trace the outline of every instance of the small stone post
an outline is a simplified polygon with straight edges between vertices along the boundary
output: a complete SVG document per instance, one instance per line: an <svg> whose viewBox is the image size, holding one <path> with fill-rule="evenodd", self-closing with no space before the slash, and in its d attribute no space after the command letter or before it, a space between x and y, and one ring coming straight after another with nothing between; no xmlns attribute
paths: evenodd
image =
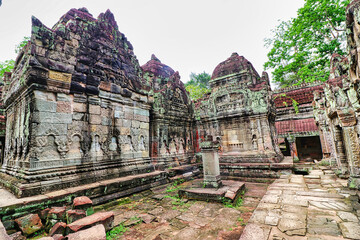
<svg viewBox="0 0 360 240"><path fill-rule="evenodd" d="M218 142L214 142L211 135L210 137L209 135L208 139L200 144L203 164L204 180L204 186L210 188L218 188L222 186L221 178L220 175L219 156L218 151L220 146Z"/></svg>

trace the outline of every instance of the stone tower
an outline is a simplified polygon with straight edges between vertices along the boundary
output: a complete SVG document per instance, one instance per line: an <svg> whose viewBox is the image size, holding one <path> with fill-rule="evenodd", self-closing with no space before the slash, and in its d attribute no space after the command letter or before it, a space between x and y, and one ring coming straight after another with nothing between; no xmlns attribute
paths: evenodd
<svg viewBox="0 0 360 240"><path fill-rule="evenodd" d="M198 130L201 139L206 139L207 135L211 135L221 143L220 156L220 162L224 164L229 163L260 163L279 162L283 157L276 143L276 134L274 122L275 118L275 110L272 102L268 75L264 72L262 77L260 77L250 62L242 56L234 52L229 58L219 64L213 72L210 84L211 88L211 92L207 97L197 104L196 115L198 122Z"/></svg>

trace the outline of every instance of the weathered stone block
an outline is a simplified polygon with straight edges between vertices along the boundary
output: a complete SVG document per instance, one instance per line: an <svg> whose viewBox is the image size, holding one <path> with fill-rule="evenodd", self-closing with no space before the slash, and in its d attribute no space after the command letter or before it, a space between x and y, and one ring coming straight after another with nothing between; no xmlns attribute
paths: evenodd
<svg viewBox="0 0 360 240"><path fill-rule="evenodd" d="M11 240L11 238L7 235L6 230L1 221L0 222L0 239L5 240Z"/></svg>
<svg viewBox="0 0 360 240"><path fill-rule="evenodd" d="M61 113L43 112L34 112L33 115L33 122L40 123L71 123L72 121L72 114L66 113Z"/></svg>
<svg viewBox="0 0 360 240"><path fill-rule="evenodd" d="M149 116L149 111L148 110L140 109L134 109L134 114L139 115L145 116Z"/></svg>
<svg viewBox="0 0 360 240"><path fill-rule="evenodd" d="M120 110L115 110L114 113L114 117L117 118L122 118L124 116L124 112Z"/></svg>
<svg viewBox="0 0 360 240"><path fill-rule="evenodd" d="M25 236L28 236L42 229L43 227L40 217L36 214L30 214L23 217L16 219L15 221Z"/></svg>
<svg viewBox="0 0 360 240"><path fill-rule="evenodd" d="M67 133L67 124L49 123L33 123L32 125L32 129L35 136L42 136L46 135L51 129L53 132L57 132L60 135L66 135Z"/></svg>
<svg viewBox="0 0 360 240"><path fill-rule="evenodd" d="M100 125L102 121L102 119L101 115L91 115L90 114L89 119L90 124L95 124Z"/></svg>
<svg viewBox="0 0 360 240"><path fill-rule="evenodd" d="M81 209L75 209L73 210L68 210L67 212L67 216L68 224L69 224L78 220L82 218L86 217L86 211Z"/></svg>
<svg viewBox="0 0 360 240"><path fill-rule="evenodd" d="M35 99L34 104L34 111L47 112L56 112L57 108L57 103L53 101L48 101L41 99Z"/></svg>
<svg viewBox="0 0 360 240"><path fill-rule="evenodd" d="M123 119L122 122L122 127L130 128L131 126L132 121L127 119Z"/></svg>
<svg viewBox="0 0 360 240"><path fill-rule="evenodd" d="M143 129L148 130L149 128L149 123L144 122L140 122L140 128Z"/></svg>
<svg viewBox="0 0 360 240"><path fill-rule="evenodd" d="M49 233L50 236L52 236L56 234L59 234L64 235L65 233L66 228L67 224L63 222L59 222L55 224L51 229Z"/></svg>
<svg viewBox="0 0 360 240"><path fill-rule="evenodd" d="M123 135L130 135L131 131L130 128L122 127L120 129L120 134Z"/></svg>
<svg viewBox="0 0 360 240"><path fill-rule="evenodd" d="M85 114L83 113L74 113L73 116L73 120L80 121L84 121L85 119Z"/></svg>
<svg viewBox="0 0 360 240"><path fill-rule="evenodd" d="M84 103L73 102L73 110L74 112L78 112L85 113L87 110L87 105Z"/></svg>
<svg viewBox="0 0 360 240"><path fill-rule="evenodd" d="M111 90L111 83L109 82L101 81L100 84L99 88L102 90L110 92Z"/></svg>
<svg viewBox="0 0 360 240"><path fill-rule="evenodd" d="M135 120L131 121L131 127L134 128L139 128L140 126L140 122Z"/></svg>
<svg viewBox="0 0 360 240"><path fill-rule="evenodd" d="M49 211L50 211L50 208L47 208L45 209L41 211L40 211L39 215L40 219L45 220L47 219Z"/></svg>
<svg viewBox="0 0 360 240"><path fill-rule="evenodd" d="M70 102L72 101L72 99L71 95L63 94L65 93L57 93L56 98L57 101Z"/></svg>
<svg viewBox="0 0 360 240"><path fill-rule="evenodd" d="M101 113L101 107L98 105L94 105L90 104L89 107L89 113L92 114L100 115Z"/></svg>
<svg viewBox="0 0 360 240"><path fill-rule="evenodd" d="M100 115L101 114L103 116L111 117L111 110L112 109L108 108L101 107Z"/></svg>
<svg viewBox="0 0 360 240"><path fill-rule="evenodd" d="M67 226L70 233L71 232L75 232L91 227L95 225L101 224L105 227L105 231L111 229L113 223L114 217L114 213L112 212L98 212L86 217L78 220L72 223Z"/></svg>
<svg viewBox="0 0 360 240"><path fill-rule="evenodd" d="M90 228L83 230L67 235L67 239L70 240L106 240L106 233L105 228L101 223Z"/></svg>
<svg viewBox="0 0 360 240"><path fill-rule="evenodd" d="M56 101L56 97L54 93L50 92L41 91L37 90L34 90L34 93L35 99L40 99L46 101L51 101L55 102Z"/></svg>
<svg viewBox="0 0 360 240"><path fill-rule="evenodd" d="M92 206L92 202L91 199L85 196L80 196L82 197L76 197L73 201L73 205L74 209L81 209L85 210L90 207Z"/></svg>
<svg viewBox="0 0 360 240"><path fill-rule="evenodd" d="M52 207L49 212L48 214L48 218L50 219L54 219L64 221L66 218L66 207Z"/></svg>
<svg viewBox="0 0 360 240"><path fill-rule="evenodd" d="M101 115L102 116L101 121L101 125L105 126L109 126L112 125L112 120L105 116Z"/></svg>
<svg viewBox="0 0 360 240"><path fill-rule="evenodd" d="M57 104L57 110L55 111L62 113L72 113L72 104L69 102L58 101Z"/></svg>

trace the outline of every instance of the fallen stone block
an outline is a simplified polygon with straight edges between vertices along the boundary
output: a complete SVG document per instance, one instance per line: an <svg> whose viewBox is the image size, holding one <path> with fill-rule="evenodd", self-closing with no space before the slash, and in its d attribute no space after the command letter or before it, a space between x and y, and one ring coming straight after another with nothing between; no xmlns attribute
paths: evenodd
<svg viewBox="0 0 360 240"><path fill-rule="evenodd" d="M48 214L48 218L51 219L55 219L65 221L66 217L66 208L65 206L63 207L53 207L49 210Z"/></svg>
<svg viewBox="0 0 360 240"><path fill-rule="evenodd" d="M63 222L59 222L55 224L51 229L49 233L50 236L52 236L56 234L59 234L64 235L65 233L66 228L67 224Z"/></svg>
<svg viewBox="0 0 360 240"><path fill-rule="evenodd" d="M66 239L63 235L59 234L56 234L51 237L55 240L65 240Z"/></svg>
<svg viewBox="0 0 360 240"><path fill-rule="evenodd" d="M86 213L85 210L79 209L75 209L71 210L68 210L67 213L67 220L68 224L69 224L78 220L82 218L86 217Z"/></svg>
<svg viewBox="0 0 360 240"><path fill-rule="evenodd" d="M99 212L94 214L78 220L72 223L67 226L67 232L71 233L75 232L100 224L104 225L106 231L110 230L112 227L114 219L114 213L112 212Z"/></svg>
<svg viewBox="0 0 360 240"><path fill-rule="evenodd" d="M100 224L87 229L83 230L70 234L66 236L68 240L106 240L106 233L104 225Z"/></svg>
<svg viewBox="0 0 360 240"><path fill-rule="evenodd" d="M73 208L76 209L81 209L85 210L90 207L91 207L93 203L92 203L91 199L85 196L80 196L82 197L76 197L73 201Z"/></svg>
<svg viewBox="0 0 360 240"><path fill-rule="evenodd" d="M47 208L45 209L41 211L40 211L39 215L40 219L45 220L47 219L49 211L50 211L50 208Z"/></svg>
<svg viewBox="0 0 360 240"><path fill-rule="evenodd" d="M6 230L1 221L0 222L0 239L9 240L11 240L11 238L7 235Z"/></svg>
<svg viewBox="0 0 360 240"><path fill-rule="evenodd" d="M16 232L10 235L9 236L11 240L26 240L26 237L22 235L22 233L23 232L20 231Z"/></svg>
<svg viewBox="0 0 360 240"><path fill-rule="evenodd" d="M43 227L43 225L40 218L38 214L30 214L23 217L19 218L18 217L15 221L25 236L31 235L32 234L42 229Z"/></svg>

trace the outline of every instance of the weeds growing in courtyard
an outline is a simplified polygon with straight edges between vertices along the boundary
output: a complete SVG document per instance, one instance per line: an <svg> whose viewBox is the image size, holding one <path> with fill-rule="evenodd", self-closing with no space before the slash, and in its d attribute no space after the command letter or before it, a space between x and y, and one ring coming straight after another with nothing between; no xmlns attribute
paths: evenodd
<svg viewBox="0 0 360 240"><path fill-rule="evenodd" d="M231 199L225 198L222 199L222 203L223 203L225 207L230 208L235 208L235 209L242 206L243 204L243 199L240 197L239 197L234 201L236 202L232 202Z"/></svg>
<svg viewBox="0 0 360 240"><path fill-rule="evenodd" d="M172 184L167 187L166 192L173 192L177 191L182 187L180 186L179 185L185 182L185 180L183 179L178 179L180 180L175 180Z"/></svg>
<svg viewBox="0 0 360 240"><path fill-rule="evenodd" d="M125 227L121 224L116 227L112 229L106 233L106 239L109 240L117 239L117 237L124 234L128 229L129 228Z"/></svg>

